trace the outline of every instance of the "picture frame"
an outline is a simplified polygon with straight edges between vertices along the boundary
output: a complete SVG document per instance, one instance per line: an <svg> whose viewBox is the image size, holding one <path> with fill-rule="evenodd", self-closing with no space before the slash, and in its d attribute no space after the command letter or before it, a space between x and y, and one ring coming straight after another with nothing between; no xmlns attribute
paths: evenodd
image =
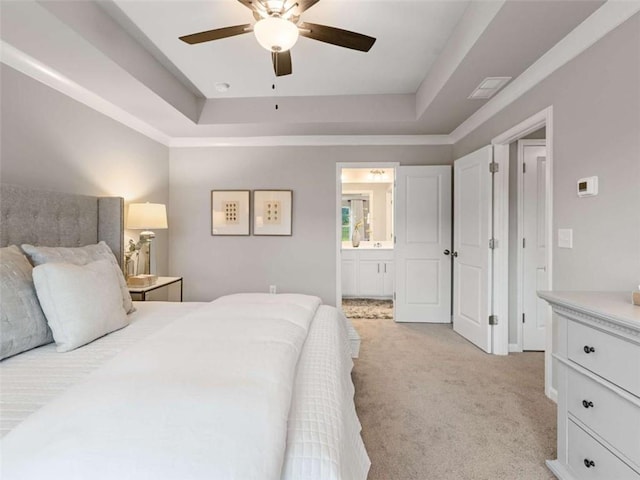
<svg viewBox="0 0 640 480"><path fill-rule="evenodd" d="M250 190L211 190L211 236L246 236L250 235Z"/></svg>
<svg viewBox="0 0 640 480"><path fill-rule="evenodd" d="M292 220L293 190L253 190L253 234L257 236L292 236Z"/></svg>

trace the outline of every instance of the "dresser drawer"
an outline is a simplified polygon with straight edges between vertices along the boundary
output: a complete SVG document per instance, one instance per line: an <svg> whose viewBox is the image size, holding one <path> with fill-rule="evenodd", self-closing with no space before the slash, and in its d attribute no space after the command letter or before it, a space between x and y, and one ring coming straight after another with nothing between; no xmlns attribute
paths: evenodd
<svg viewBox="0 0 640 480"><path fill-rule="evenodd" d="M640 408L618 395L613 391L572 369L568 369L567 407L569 412L636 464L640 466Z"/></svg>
<svg viewBox="0 0 640 480"><path fill-rule="evenodd" d="M568 358L578 364L637 396L640 396L640 346L582 324L569 320L567 326Z"/></svg>
<svg viewBox="0 0 640 480"><path fill-rule="evenodd" d="M640 475L633 470L569 419L568 424L568 465L575 478L581 480L640 480Z"/></svg>

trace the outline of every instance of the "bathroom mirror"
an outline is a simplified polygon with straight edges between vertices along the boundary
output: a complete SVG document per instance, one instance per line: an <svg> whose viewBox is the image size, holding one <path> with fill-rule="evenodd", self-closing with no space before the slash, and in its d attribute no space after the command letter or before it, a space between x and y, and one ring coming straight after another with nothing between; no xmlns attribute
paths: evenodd
<svg viewBox="0 0 640 480"><path fill-rule="evenodd" d="M356 225L360 224L359 229L361 242L393 242L393 174L392 169L379 170L368 168L342 169L342 242L350 242Z"/></svg>

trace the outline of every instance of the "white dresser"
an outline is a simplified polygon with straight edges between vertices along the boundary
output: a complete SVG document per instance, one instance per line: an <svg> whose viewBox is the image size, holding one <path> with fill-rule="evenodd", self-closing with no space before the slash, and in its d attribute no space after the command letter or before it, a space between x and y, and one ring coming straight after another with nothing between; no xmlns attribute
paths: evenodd
<svg viewBox="0 0 640 480"><path fill-rule="evenodd" d="M565 480L640 480L640 307L632 305L630 293L600 292L539 292L539 296L551 303L554 313L554 361L557 373L558 409L558 432L557 459L546 463L558 478Z"/></svg>

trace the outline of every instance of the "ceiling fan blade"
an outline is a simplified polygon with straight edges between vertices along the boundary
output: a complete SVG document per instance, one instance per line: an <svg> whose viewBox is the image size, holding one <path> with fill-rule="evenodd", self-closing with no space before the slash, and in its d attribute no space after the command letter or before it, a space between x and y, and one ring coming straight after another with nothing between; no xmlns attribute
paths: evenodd
<svg viewBox="0 0 640 480"><path fill-rule="evenodd" d="M282 52L272 52L272 60L276 76L281 76L288 75L292 73L292 67L291 56L290 51L286 51Z"/></svg>
<svg viewBox="0 0 640 480"><path fill-rule="evenodd" d="M371 48L377 39L365 35L333 27L304 22L299 25L299 34L308 38L335 45L351 49L368 52Z"/></svg>
<svg viewBox="0 0 640 480"><path fill-rule="evenodd" d="M245 25L240 25L210 30L192 34L179 37L179 39L189 44L196 44L230 37L247 33L251 31L251 24L243 24Z"/></svg>
<svg viewBox="0 0 640 480"><path fill-rule="evenodd" d="M307 10L320 1L318 0L288 0L288 5L284 8L289 8L290 5L297 4L295 11L298 15ZM243 0L238 0L241 1Z"/></svg>
<svg viewBox="0 0 640 480"><path fill-rule="evenodd" d="M250 0L238 0L239 2L248 8L252 10L255 10L254 3L254 1Z"/></svg>

